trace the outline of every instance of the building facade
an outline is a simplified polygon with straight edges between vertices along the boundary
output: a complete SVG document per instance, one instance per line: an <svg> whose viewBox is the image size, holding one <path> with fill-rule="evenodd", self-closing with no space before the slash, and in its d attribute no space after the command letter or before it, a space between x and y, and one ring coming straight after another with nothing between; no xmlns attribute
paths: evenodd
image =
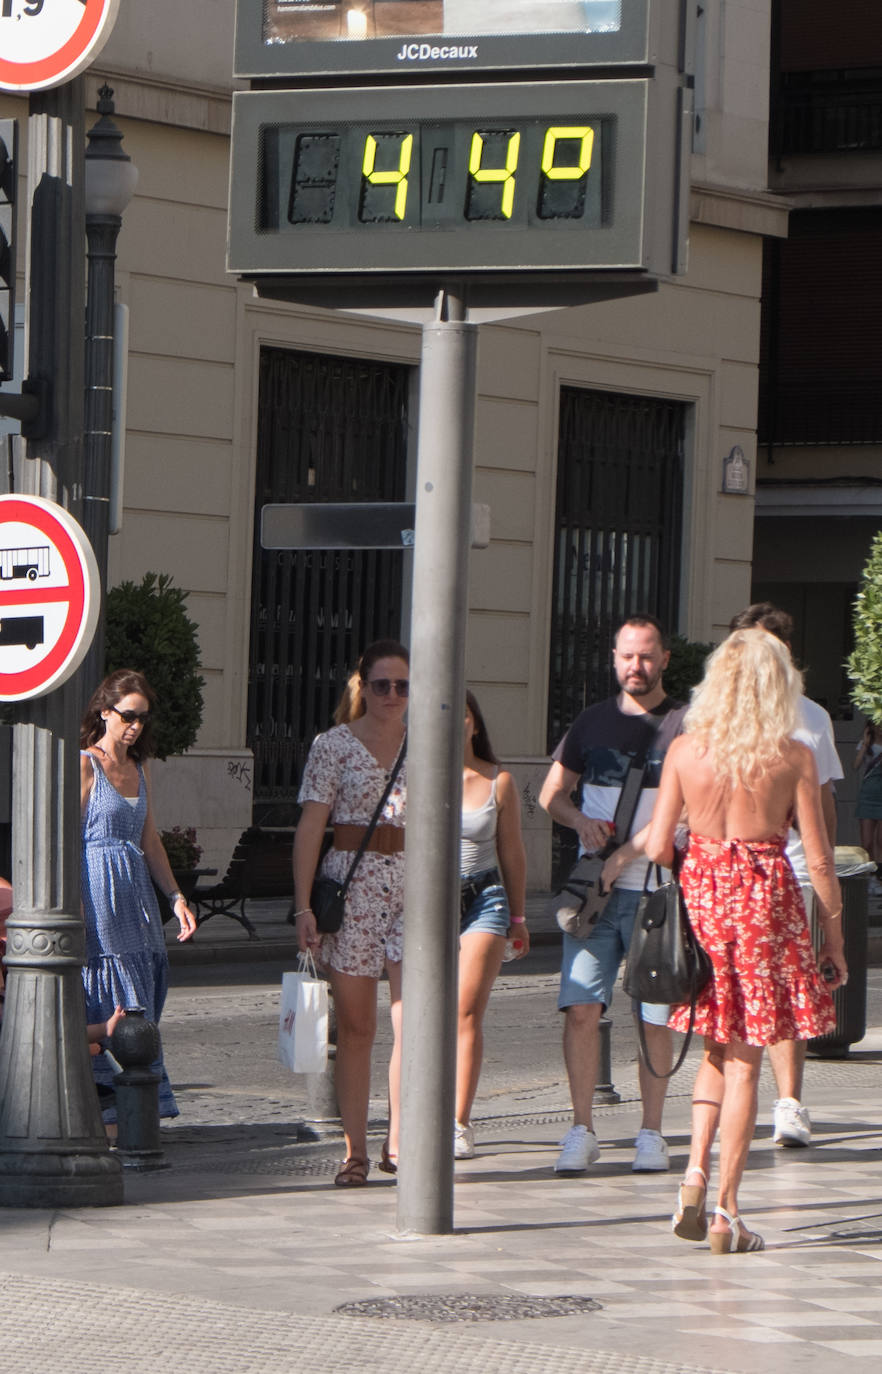
<svg viewBox="0 0 882 1374"><path fill-rule="evenodd" d="M233 0L151 1L123 0L115 33L85 80L88 110L104 81L113 87L117 122L141 176L120 237L116 289L131 313L123 530L110 541L110 582L162 570L189 592L188 609L198 623L206 691L204 721L196 749L156 769L160 825L195 824L208 861L223 869L239 832L254 818L269 824L291 824L300 763L315 729L327 724L343 676L367 638L391 631L407 636L411 554L279 554L259 549L259 507L268 500L404 499L413 495L420 333L413 325L263 299L225 272L233 31ZM480 326L474 499L491 506L491 545L471 553L467 675L485 710L496 747L521 782L532 887L550 881L551 836L536 801L550 746L587 698L608 693L611 626L628 611L651 609L689 639L712 640L751 595L763 248L787 234L788 199L767 189L770 0L732 0L698 6L688 272L652 292ZM26 115L26 101L0 97L0 114Z"/></svg>

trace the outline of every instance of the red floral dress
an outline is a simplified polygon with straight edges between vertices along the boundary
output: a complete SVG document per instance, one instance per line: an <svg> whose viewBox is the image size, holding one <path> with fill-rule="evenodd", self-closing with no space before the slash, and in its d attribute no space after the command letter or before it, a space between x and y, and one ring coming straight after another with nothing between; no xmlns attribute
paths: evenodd
<svg viewBox="0 0 882 1374"><path fill-rule="evenodd" d="M763 841L714 840L690 832L687 852L680 871L681 886L693 928L713 963L714 975L697 1000L695 1031L723 1044L735 1039L761 1046L792 1039L808 1039L833 1031L836 1021L832 998L818 971L801 891L785 852L786 834ZM687 1031L690 1006L674 1008L669 1023L675 1030Z"/></svg>

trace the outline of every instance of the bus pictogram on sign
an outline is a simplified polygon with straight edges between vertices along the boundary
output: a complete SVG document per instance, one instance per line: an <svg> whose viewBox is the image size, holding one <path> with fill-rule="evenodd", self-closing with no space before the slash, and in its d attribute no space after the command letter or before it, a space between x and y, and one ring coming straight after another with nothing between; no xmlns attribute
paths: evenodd
<svg viewBox="0 0 882 1374"><path fill-rule="evenodd" d="M61 685L78 668L94 635L100 604L99 574L92 549L82 529L65 509L39 497L0 496L0 700L11 701L40 696Z"/></svg>

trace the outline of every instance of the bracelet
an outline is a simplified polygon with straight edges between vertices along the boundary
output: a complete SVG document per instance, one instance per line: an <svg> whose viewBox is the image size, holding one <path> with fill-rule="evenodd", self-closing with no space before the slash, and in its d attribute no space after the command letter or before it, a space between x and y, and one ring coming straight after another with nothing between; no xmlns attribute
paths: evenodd
<svg viewBox="0 0 882 1374"><path fill-rule="evenodd" d="M526 918L522 916L520 917L511 917L510 924L526 924Z"/></svg>
<svg viewBox="0 0 882 1374"><path fill-rule="evenodd" d="M183 893L179 890L175 890L168 894L167 895L167 901L173 906L180 900L186 900Z"/></svg>
<svg viewBox="0 0 882 1374"><path fill-rule="evenodd" d="M295 920L300 916L304 914L308 914L312 912L312 907L306 907L292 913L291 918Z"/></svg>

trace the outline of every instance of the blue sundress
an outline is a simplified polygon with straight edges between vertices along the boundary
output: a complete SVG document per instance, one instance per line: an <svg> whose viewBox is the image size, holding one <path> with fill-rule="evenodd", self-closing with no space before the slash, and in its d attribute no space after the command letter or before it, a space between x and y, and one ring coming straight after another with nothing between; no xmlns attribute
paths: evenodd
<svg viewBox="0 0 882 1374"><path fill-rule="evenodd" d="M147 793L143 771L138 764L139 789L137 804L132 806L107 779L97 759L87 752L94 775L83 824L82 895L86 938L86 959L83 975L89 1025L107 1020L117 1005L143 1007L146 1018L158 1024L168 990L168 961L161 917L147 864L140 843L147 814ZM159 1093L160 1117L173 1117L180 1114L161 1058L152 1067L161 1074ZM96 1083L112 1086L113 1068L103 1052L92 1059ZM104 1110L104 1121L116 1120L114 1108Z"/></svg>

